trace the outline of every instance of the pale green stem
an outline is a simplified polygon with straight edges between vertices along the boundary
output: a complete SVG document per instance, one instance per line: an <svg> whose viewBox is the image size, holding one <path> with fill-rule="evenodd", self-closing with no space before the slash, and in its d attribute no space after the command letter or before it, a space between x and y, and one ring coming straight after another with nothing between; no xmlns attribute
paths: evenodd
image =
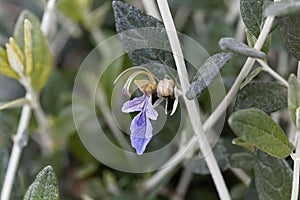
<svg viewBox="0 0 300 200"><path fill-rule="evenodd" d="M17 132L14 138L13 139L13 145L11 154L8 165L3 184L3 186L1 194L1 200L9 200L13 186L14 181L22 152L23 147L27 145L28 136L26 130L28 126L30 120L31 114L31 109L30 105L27 104L23 106L23 107L18 127ZM30 102L31 100L31 96L27 93L26 97Z"/></svg>
<svg viewBox="0 0 300 200"><path fill-rule="evenodd" d="M300 116L299 107L296 112L296 125L297 129L296 136L296 145L294 157L294 163L293 176L292 191L291 196L291 200L298 200L299 188L300 162L300 124L298 124ZM297 75L299 80L300 80L300 60L298 63Z"/></svg>
<svg viewBox="0 0 300 200"><path fill-rule="evenodd" d="M231 199L229 193L217 162L215 158L211 148L206 138L205 134L200 117L199 109L196 100L190 101L183 96L187 110L194 132L197 136L198 142L201 150L204 155L206 155L205 160L207 164L210 171L218 192L219 196L221 200L227 200ZM170 43L174 58L177 68L181 87L184 95L189 88L188 76L183 55L172 17L167 0L157 0L159 9L165 26Z"/></svg>
<svg viewBox="0 0 300 200"><path fill-rule="evenodd" d="M188 189L188 187L193 177L193 171L190 170L192 169L185 168L182 173L177 187L175 191L175 195L173 196L172 200L183 200Z"/></svg>
<svg viewBox="0 0 300 200"><path fill-rule="evenodd" d="M233 100L238 91L240 86L242 82L250 72L252 67L255 62L255 58L248 58L243 67L235 82L230 90L226 96L222 101L205 122L203 127L206 132L219 118L226 110L227 108ZM170 158L166 165L166 167L156 173L148 180L144 184L146 190L150 190L167 174L174 169L174 167L184 159L184 153L193 148L195 143L195 139L193 136L181 149ZM274 17L268 17L265 22L262 30L255 45L255 49L260 50L262 47L273 25Z"/></svg>
<svg viewBox="0 0 300 200"><path fill-rule="evenodd" d="M295 155L293 159L294 159L293 179L292 188L291 200L298 200L299 186L299 179L300 161L300 133L299 129L296 133L297 140L296 145Z"/></svg>
<svg viewBox="0 0 300 200"><path fill-rule="evenodd" d="M41 25L41 29L45 36L48 37L50 32L50 30L55 24L56 17L54 12L55 10L55 6L56 0L49 0L47 3L42 20Z"/></svg>
<svg viewBox="0 0 300 200"><path fill-rule="evenodd" d="M259 64L261 65L263 70L268 73L277 80L287 87L288 87L288 82L284 79L276 72L264 61L260 59L256 59Z"/></svg>

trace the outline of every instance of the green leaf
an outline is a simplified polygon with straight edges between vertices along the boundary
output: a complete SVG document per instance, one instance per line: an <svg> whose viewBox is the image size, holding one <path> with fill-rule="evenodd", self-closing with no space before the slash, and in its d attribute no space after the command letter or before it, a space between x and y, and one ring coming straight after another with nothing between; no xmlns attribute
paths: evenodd
<svg viewBox="0 0 300 200"><path fill-rule="evenodd" d="M163 47L167 49L171 49L167 35L163 25L160 21L155 18L151 16L145 15L143 12L136 8L120 1L114 1L113 6L116 24L116 29L119 34L121 40L128 55L134 66L138 66L147 64L147 68L156 76L160 78L167 74L174 78L174 73L170 72L170 67L175 69L175 65L172 52L159 49L159 47ZM138 49L134 50L140 45L146 44L149 48ZM159 67L159 70L152 71L151 64L155 65L155 69Z"/></svg>
<svg viewBox="0 0 300 200"><path fill-rule="evenodd" d="M288 108L290 112L291 117L295 125L296 125L296 111L300 106L300 82L294 74L291 74L288 81L289 85L288 92Z"/></svg>
<svg viewBox="0 0 300 200"><path fill-rule="evenodd" d="M189 89L186 93L186 97L190 100L194 99L204 91L215 79L219 73L220 70L231 60L234 55L233 53L223 53L223 52L214 55L208 58L200 68L193 79Z"/></svg>
<svg viewBox="0 0 300 200"><path fill-rule="evenodd" d="M265 19L263 15L263 12L266 6L270 4L273 1L269 0L240 0L240 5L241 15L245 25L247 28L255 38L258 38L263 23Z"/></svg>
<svg viewBox="0 0 300 200"><path fill-rule="evenodd" d="M289 16L279 17L278 22L280 26L280 31L284 41L287 49L290 54L294 56L297 60L300 60L300 15L292 15L294 16Z"/></svg>
<svg viewBox="0 0 300 200"><path fill-rule="evenodd" d="M253 154L246 152L238 152L240 153L235 153L230 156L229 159L230 166L236 168L240 168L245 170L249 170L253 168L255 163L255 156Z"/></svg>
<svg viewBox="0 0 300 200"><path fill-rule="evenodd" d="M194 173L199 174L205 175L210 174L208 167L204 158L197 157L193 157L195 158L188 159L184 164L185 167L192 170ZM229 167L228 154L227 150L223 144L221 143L217 143L213 148L213 152L216 157L216 159L221 170L224 171L228 169Z"/></svg>
<svg viewBox="0 0 300 200"><path fill-rule="evenodd" d="M73 21L78 23L83 24L87 22L87 15L91 8L93 1L91 0L59 0L57 3L57 7L67 16L73 20Z"/></svg>
<svg viewBox="0 0 300 200"><path fill-rule="evenodd" d="M221 49L225 51L229 51L240 54L241 55L257 58L263 59L266 57L265 53L262 52L251 48L245 44L235 39L236 38L224 37L226 38L221 38L219 41L219 45Z"/></svg>
<svg viewBox="0 0 300 200"><path fill-rule="evenodd" d="M278 16L291 15L299 13L300 9L300 2L298 1L282 1L280 2L276 2L268 6L265 10L265 13L264 11L265 16Z"/></svg>
<svg viewBox="0 0 300 200"><path fill-rule="evenodd" d="M47 40L43 34L40 29L40 23L37 17L28 10L24 10L20 15L16 24L14 31L14 38L19 46L20 46L24 54L24 20L27 19L32 23L32 48L33 66L33 70L30 75L33 88L39 92L43 88L49 77L52 69L52 59L50 51Z"/></svg>
<svg viewBox="0 0 300 200"><path fill-rule="evenodd" d="M19 98L21 99L17 99L9 102L0 102L0 111L6 109L19 107L30 103L26 98Z"/></svg>
<svg viewBox="0 0 300 200"><path fill-rule="evenodd" d="M260 200L265 200L269 199L276 200L289 200L291 197L292 175L292 171L290 167L287 162L283 159L278 159L270 156L261 151L257 151L255 157L256 155L256 163L254 167L254 171L256 188L257 193Z"/></svg>
<svg viewBox="0 0 300 200"><path fill-rule="evenodd" d="M19 79L19 76L18 75L12 68L9 64L6 52L1 46L0 48L0 73L4 74L4 75L14 79Z"/></svg>
<svg viewBox="0 0 300 200"><path fill-rule="evenodd" d="M200 8L205 9L206 12L209 9L213 9L215 10L219 8L224 8L225 5L224 4L222 1L214 0L207 1L191 0L183 0L185 1L179 0L170 0L170 3L173 3L178 5L179 6L188 7L192 9L195 9Z"/></svg>
<svg viewBox="0 0 300 200"><path fill-rule="evenodd" d="M43 199L59 200L58 182L54 171L51 166L47 166L38 174L35 180L29 187L24 197L24 200Z"/></svg>
<svg viewBox="0 0 300 200"><path fill-rule="evenodd" d="M260 110L255 108L240 110L232 114L229 119L229 125L236 135L246 142L251 144L273 156L280 158L284 158L288 156L288 155L292 153L293 146L289 142L285 134L279 125L276 124L267 114Z"/></svg>
<svg viewBox="0 0 300 200"><path fill-rule="evenodd" d="M287 107L287 88L284 86L278 83L272 82L266 82L254 81L256 82L251 82L239 91L236 102L234 108L234 110L238 110L243 109L250 108L252 107L257 108L267 113L271 113L279 110L283 108Z"/></svg>

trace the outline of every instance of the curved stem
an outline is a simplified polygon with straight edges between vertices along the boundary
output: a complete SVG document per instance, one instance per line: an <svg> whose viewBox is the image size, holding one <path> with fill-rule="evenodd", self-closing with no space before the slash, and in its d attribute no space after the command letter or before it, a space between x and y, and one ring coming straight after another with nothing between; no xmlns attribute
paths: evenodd
<svg viewBox="0 0 300 200"><path fill-rule="evenodd" d="M1 200L9 200L10 198L11 193L17 170L22 152L23 147L27 145L28 137L26 133L26 130L28 126L31 115L31 109L30 105L27 104L23 106L23 107L21 115L17 132L13 140L13 146L6 173L1 194ZM26 98L30 100L29 101L31 100L31 96L27 93Z"/></svg>
<svg viewBox="0 0 300 200"><path fill-rule="evenodd" d="M263 70L267 72L276 79L280 82L287 87L288 87L288 82L284 79L276 72L264 61L260 59L257 59L257 62L261 65Z"/></svg>
<svg viewBox="0 0 300 200"><path fill-rule="evenodd" d="M198 142L201 150L204 155L206 155L205 160L211 173L213 180L218 192L220 199L225 200L231 199L229 193L217 162L210 146L207 140L200 117L199 109L196 100L190 101L184 97L184 99L187 110L194 132L197 136ZM176 31L167 0L157 0L159 9L162 16L163 21L166 28L171 47L176 65L177 66L178 74L183 93L185 94L189 87L188 76L183 55L178 37Z"/></svg>

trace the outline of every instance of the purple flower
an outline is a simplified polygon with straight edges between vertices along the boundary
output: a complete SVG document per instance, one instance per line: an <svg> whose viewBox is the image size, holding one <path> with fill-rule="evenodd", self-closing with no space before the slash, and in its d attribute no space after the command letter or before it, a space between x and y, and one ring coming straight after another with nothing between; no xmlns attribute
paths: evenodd
<svg viewBox="0 0 300 200"><path fill-rule="evenodd" d="M158 115L157 111L153 108L151 95L148 95L146 92L143 96L139 97L137 97L124 103L121 111L127 113L140 111L140 113L135 116L132 121L131 124L130 128L131 134L130 139L131 137L131 145L135 148L138 155L140 155L144 152L147 145L150 141L152 137L152 133L153 129L150 120L156 120L158 116Z"/></svg>

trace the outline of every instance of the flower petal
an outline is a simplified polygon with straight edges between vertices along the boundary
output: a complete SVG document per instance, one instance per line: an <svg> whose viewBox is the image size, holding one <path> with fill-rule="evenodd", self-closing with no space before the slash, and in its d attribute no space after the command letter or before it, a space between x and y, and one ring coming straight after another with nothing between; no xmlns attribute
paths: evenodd
<svg viewBox="0 0 300 200"><path fill-rule="evenodd" d="M144 109L145 112L146 110L146 113L147 117L153 120L157 120L158 114L157 112L154 108L152 104L152 99L150 95L149 98L147 100L146 105Z"/></svg>
<svg viewBox="0 0 300 200"><path fill-rule="evenodd" d="M121 111L127 113L131 112L142 111L143 108L145 104L146 98L144 94L143 96L134 98L134 99L127 101L124 103L121 110L123 110Z"/></svg>
<svg viewBox="0 0 300 200"><path fill-rule="evenodd" d="M140 112L139 114L134 117L131 123L131 128L130 126L131 133L131 137L130 135L131 141L131 146L135 148L138 155L140 155L144 152L147 145L150 141L152 137L152 133L153 129L149 118L147 116L146 112Z"/></svg>

